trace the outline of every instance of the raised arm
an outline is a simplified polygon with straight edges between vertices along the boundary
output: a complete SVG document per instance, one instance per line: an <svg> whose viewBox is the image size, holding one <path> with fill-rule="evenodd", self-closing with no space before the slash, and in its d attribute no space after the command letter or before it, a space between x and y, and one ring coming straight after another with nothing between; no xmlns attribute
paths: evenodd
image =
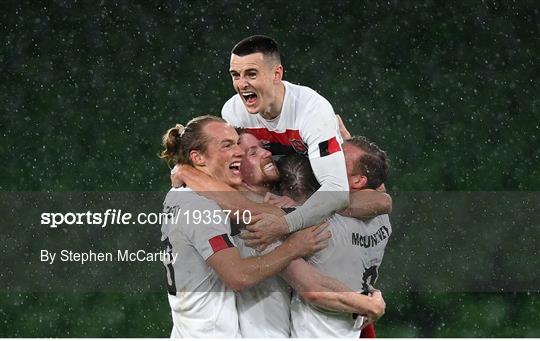
<svg viewBox="0 0 540 341"><path fill-rule="evenodd" d="M285 216L289 232L293 232L299 229L318 223L334 213L348 206L349 202L349 189L347 180L344 156L341 150L332 154L310 160L315 175L321 186L306 202L295 211Z"/></svg>
<svg viewBox="0 0 540 341"><path fill-rule="evenodd" d="M340 172L330 175L331 162L327 164L328 161L339 160L333 168L343 170L343 179L347 184L343 154L341 151L328 156L325 160L317 159L316 162L323 162L327 168L324 172L329 174L325 182L318 177L317 179L322 186L300 207L284 216L279 216L265 213L253 216L251 223L247 228L249 232L249 246L256 247L261 250L264 249L273 242L286 235L307 224L315 224L320 222L325 219L335 211L343 208L348 205L349 192L342 190L343 184L337 185L337 181L342 179L336 175ZM329 190L330 183L342 189L338 189Z"/></svg>
<svg viewBox="0 0 540 341"><path fill-rule="evenodd" d="M259 215L254 224L247 229L251 232L256 233L261 237L252 241L263 248L287 234L321 222L332 214L345 208L349 205L349 186L347 177L345 160L341 145L340 136L336 117L331 106L326 100L322 99L310 104L310 114L300 126L301 136L308 147L308 155L313 172L320 185L319 189L294 211L282 217L275 218L268 214Z"/></svg>
<svg viewBox="0 0 540 341"><path fill-rule="evenodd" d="M341 145L342 139L339 130L338 120L330 103L325 99L319 96L314 96L310 102L304 104L309 115L303 116L299 126L302 139L308 146L308 155L314 175L321 186L301 207L285 216L289 231L292 232L320 222L332 214L349 206L349 186L347 177L345 160Z"/></svg>

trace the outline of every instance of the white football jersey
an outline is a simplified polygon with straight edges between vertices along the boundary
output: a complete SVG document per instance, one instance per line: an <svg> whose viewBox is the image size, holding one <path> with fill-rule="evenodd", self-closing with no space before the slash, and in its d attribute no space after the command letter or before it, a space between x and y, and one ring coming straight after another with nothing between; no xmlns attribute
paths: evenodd
<svg viewBox="0 0 540 341"><path fill-rule="evenodd" d="M287 155L295 153L309 155L310 159L319 157L336 152L341 150L340 146L343 141L339 132L339 126L332 106L326 99L310 88L283 81L285 88L285 95L280 116L269 121L258 114L250 114L246 109L240 95L236 94L225 103L222 109L222 117L228 122L237 127L245 128L256 137L275 155Z"/></svg>
<svg viewBox="0 0 540 341"><path fill-rule="evenodd" d="M236 94L223 105L222 112L223 118L234 126L245 128L262 142L265 147L271 151L273 155L281 155L295 153L303 154L308 156L316 178L322 187L300 207L285 217L289 226L292 231L318 224L333 213L347 206L349 195L349 190L344 157L341 147L342 141L336 116L330 103L323 97L310 88L292 84L283 80L285 93L280 116L268 121L259 114L250 114L246 109L240 95Z"/></svg>
<svg viewBox="0 0 540 341"><path fill-rule="evenodd" d="M388 215L381 215L365 221L339 215L332 215L329 220L332 236L329 242L329 246L310 257L308 261L321 272L340 281L356 292L367 292L376 281L387 243L392 231ZM359 324L355 324L355 318L350 314L330 312L316 307L306 302L302 298L295 294L291 303L292 337L310 338L315 337L338 338L358 338L360 334Z"/></svg>
<svg viewBox="0 0 540 341"><path fill-rule="evenodd" d="M292 290L288 284L278 276L274 276L267 279L250 288L237 293L237 308L239 316L240 332L243 338L290 338L290 306ZM260 256L254 249L247 247L242 239L235 237L235 242L238 248L242 258Z"/></svg>
<svg viewBox="0 0 540 341"><path fill-rule="evenodd" d="M168 297L172 313L173 325L171 337L194 338L233 338L240 337L234 292L223 283L206 261L213 254L229 247L235 247L230 236L230 225L221 213L221 208L214 202L201 196L187 188L172 188L164 200L164 212L173 214L173 219L166 221L162 226L162 241L166 245L168 253L178 255L175 263L165 260L164 264L167 270L167 284L169 293ZM197 221L192 213L196 211L202 212L206 209L212 213L212 221ZM218 222L213 212L218 212L222 219Z"/></svg>

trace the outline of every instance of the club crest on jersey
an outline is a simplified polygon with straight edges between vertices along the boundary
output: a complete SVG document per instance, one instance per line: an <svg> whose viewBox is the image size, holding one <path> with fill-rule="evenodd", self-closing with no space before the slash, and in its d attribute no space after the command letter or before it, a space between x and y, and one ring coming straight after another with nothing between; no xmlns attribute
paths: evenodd
<svg viewBox="0 0 540 341"><path fill-rule="evenodd" d="M260 143L262 144L263 148L268 149L270 148L270 141L265 139L259 139Z"/></svg>
<svg viewBox="0 0 540 341"><path fill-rule="evenodd" d="M307 151L308 149L305 143L301 140L295 139L289 140L289 141L293 149L298 153L303 155L307 154Z"/></svg>

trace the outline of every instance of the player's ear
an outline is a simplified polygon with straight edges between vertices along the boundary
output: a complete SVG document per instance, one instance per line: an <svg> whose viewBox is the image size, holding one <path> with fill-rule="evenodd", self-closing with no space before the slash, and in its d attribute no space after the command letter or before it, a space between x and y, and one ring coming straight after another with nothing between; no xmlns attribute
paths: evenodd
<svg viewBox="0 0 540 341"><path fill-rule="evenodd" d="M364 189L367 184L368 180L366 176L360 175L353 175L351 178L352 182L350 185L351 188L359 190L360 189Z"/></svg>
<svg viewBox="0 0 540 341"><path fill-rule="evenodd" d="M359 185L360 185L362 189L366 187L368 182L368 178L367 177L362 175L359 180Z"/></svg>
<svg viewBox="0 0 540 341"><path fill-rule="evenodd" d="M280 63L275 69L274 73L273 80L275 83L279 83L282 79L283 78L283 74L284 70L283 71L283 67Z"/></svg>
<svg viewBox="0 0 540 341"><path fill-rule="evenodd" d="M190 159L195 166L205 166L206 161L204 155L198 150L191 150L189 156Z"/></svg>

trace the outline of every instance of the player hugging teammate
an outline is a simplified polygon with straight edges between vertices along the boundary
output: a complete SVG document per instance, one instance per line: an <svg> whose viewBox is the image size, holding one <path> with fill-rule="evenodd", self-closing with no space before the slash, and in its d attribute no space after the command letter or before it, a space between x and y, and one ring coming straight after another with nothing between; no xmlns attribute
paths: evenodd
<svg viewBox="0 0 540 341"><path fill-rule="evenodd" d="M381 293L372 288L391 229L387 214L391 209L391 199L379 190L386 179L388 169L386 155L375 145L362 138L356 138L343 144L337 119L330 104L313 90L284 81L278 46L273 39L263 36L252 36L241 41L232 49L230 69L236 94L223 106L222 115L230 124L240 128L239 133L219 117L204 116L193 119L185 126L172 127L165 135L163 157L176 166L172 182L187 186L171 189L165 200L165 211L178 206L185 210L208 210L218 218L225 209L253 214L250 224L234 236L227 219L213 219L196 225L187 221L162 225L162 239L170 253L179 254L177 263L166 263L170 302L173 318L172 337L359 337L361 329L381 316L386 308ZM304 156L282 159L280 173L271 156L293 153ZM363 244L352 242L355 238L377 241ZM291 301L291 287L295 291Z"/></svg>

